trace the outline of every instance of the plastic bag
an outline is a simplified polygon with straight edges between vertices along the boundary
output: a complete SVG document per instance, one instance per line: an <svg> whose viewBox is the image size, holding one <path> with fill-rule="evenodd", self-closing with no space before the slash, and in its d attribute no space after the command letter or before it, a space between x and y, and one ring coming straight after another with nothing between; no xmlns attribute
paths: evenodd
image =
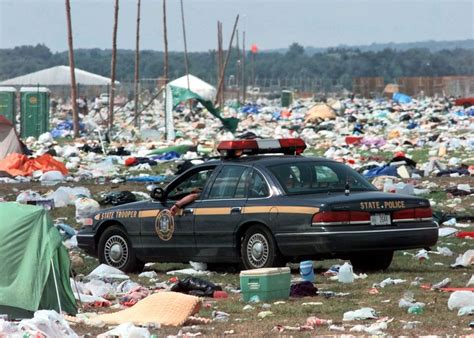
<svg viewBox="0 0 474 338"><path fill-rule="evenodd" d="M363 308L353 311L349 311L343 314L343 321L361 320L370 319L374 319L378 318L376 311L374 309L366 307L367 308Z"/></svg>
<svg viewBox="0 0 474 338"><path fill-rule="evenodd" d="M80 198L76 200L75 204L76 210L76 219L79 220L86 218L96 212L100 210L100 206L98 202L92 199L83 197L85 198Z"/></svg>
<svg viewBox="0 0 474 338"><path fill-rule="evenodd" d="M105 204L120 205L129 203L134 202L136 201L136 197L132 192L128 191L117 191L119 192L112 191L114 192L109 192L104 195L103 194L103 198L100 202L100 204Z"/></svg>
<svg viewBox="0 0 474 338"><path fill-rule="evenodd" d="M150 338L150 333L148 329L135 326L133 323L124 323L107 332L98 335L98 338L114 337L131 338Z"/></svg>
<svg viewBox="0 0 474 338"><path fill-rule="evenodd" d="M222 288L219 286L217 286L211 282L201 279L193 277L188 277L183 280L179 282L171 287L171 291L173 291L192 295L199 296L213 297L214 291L222 291Z"/></svg>
<svg viewBox="0 0 474 338"><path fill-rule="evenodd" d="M474 306L474 292L468 291L454 291L450 296L448 300L448 306L449 310L452 310L457 308L461 308L469 306Z"/></svg>
<svg viewBox="0 0 474 338"><path fill-rule="evenodd" d="M46 197L50 199L54 199L55 207L64 207L68 205L74 205L76 200L80 197L90 197L91 194L88 188L82 187L76 187L72 188L68 187L60 187L55 191L46 195Z"/></svg>
<svg viewBox="0 0 474 338"><path fill-rule="evenodd" d="M39 310L34 313L34 317L32 319L28 319L22 320L19 324L19 329L24 331L28 333L33 336L38 336L38 334L47 337L52 338L56 338L69 337L74 338L79 337L70 327L62 315L53 310Z"/></svg>
<svg viewBox="0 0 474 338"><path fill-rule="evenodd" d="M61 172L56 170L52 170L45 173L40 177L40 181L45 182L54 182L54 183L63 181L64 180L64 176Z"/></svg>
<svg viewBox="0 0 474 338"><path fill-rule="evenodd" d="M121 279L129 279L129 276L128 276L122 271L116 268L109 266L105 264L101 264L92 271L88 276L89 279L93 279L96 278L100 279L104 278Z"/></svg>

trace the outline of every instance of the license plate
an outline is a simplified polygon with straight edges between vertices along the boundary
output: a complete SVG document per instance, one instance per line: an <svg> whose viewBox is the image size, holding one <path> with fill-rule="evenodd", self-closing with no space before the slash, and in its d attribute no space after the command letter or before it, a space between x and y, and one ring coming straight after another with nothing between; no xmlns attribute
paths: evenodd
<svg viewBox="0 0 474 338"><path fill-rule="evenodd" d="M390 225L391 223L390 215L388 214L374 214L370 216L371 225L376 225L374 226L383 225Z"/></svg>

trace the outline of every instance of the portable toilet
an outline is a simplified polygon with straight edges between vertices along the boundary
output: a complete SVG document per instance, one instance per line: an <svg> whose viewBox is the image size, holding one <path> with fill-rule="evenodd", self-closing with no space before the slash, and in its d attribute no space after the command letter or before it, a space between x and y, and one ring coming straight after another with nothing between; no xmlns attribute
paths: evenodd
<svg viewBox="0 0 474 338"><path fill-rule="evenodd" d="M24 138L31 136L37 137L45 132L49 131L49 118L50 96L50 91L47 87L23 87L20 89L21 105L21 113L20 117L21 127L21 137Z"/></svg>
<svg viewBox="0 0 474 338"><path fill-rule="evenodd" d="M16 89L13 87L0 87L0 115L2 115L14 124L15 124L16 108Z"/></svg>
<svg viewBox="0 0 474 338"><path fill-rule="evenodd" d="M282 107L287 107L287 108L291 106L293 102L293 92L289 90L282 90L281 95L281 103Z"/></svg>

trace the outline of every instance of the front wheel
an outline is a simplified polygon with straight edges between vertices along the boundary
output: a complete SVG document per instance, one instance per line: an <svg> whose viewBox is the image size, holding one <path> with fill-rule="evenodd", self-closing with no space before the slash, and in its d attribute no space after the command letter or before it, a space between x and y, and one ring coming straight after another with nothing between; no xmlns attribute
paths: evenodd
<svg viewBox="0 0 474 338"><path fill-rule="evenodd" d="M98 246L99 252L98 254L100 263L106 264L126 272L131 272L142 271L144 264L136 258L135 251L125 231L118 226L111 226L104 231L99 240Z"/></svg>
<svg viewBox="0 0 474 338"><path fill-rule="evenodd" d="M278 263L279 259L279 254L273 237L269 230L263 226L259 225L256 225L249 228L245 233L241 246L241 257L243 265L245 269L251 269L271 267Z"/></svg>
<svg viewBox="0 0 474 338"><path fill-rule="evenodd" d="M359 271L366 271L371 272L375 271L386 270L390 266L393 259L393 251L383 251L381 252L370 252L358 254L354 256L350 259L353 266L354 270Z"/></svg>

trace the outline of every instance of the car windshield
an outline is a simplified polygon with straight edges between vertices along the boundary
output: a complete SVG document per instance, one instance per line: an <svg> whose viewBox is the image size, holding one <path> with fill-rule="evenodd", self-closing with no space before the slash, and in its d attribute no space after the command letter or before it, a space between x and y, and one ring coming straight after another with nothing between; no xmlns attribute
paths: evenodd
<svg viewBox="0 0 474 338"><path fill-rule="evenodd" d="M376 188L372 185L361 175L347 166L340 163L315 161L313 162L306 161L298 163L287 163L270 166L268 167L282 186L285 192L290 195L319 193L330 192L344 192L347 184L349 187L350 191L363 191L376 190Z"/></svg>

